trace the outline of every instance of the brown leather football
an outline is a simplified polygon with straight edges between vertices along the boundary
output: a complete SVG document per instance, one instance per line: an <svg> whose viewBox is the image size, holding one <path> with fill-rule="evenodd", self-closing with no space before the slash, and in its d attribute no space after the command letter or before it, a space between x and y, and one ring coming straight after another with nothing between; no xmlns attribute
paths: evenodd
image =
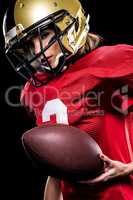
<svg viewBox="0 0 133 200"><path fill-rule="evenodd" d="M101 173L103 169L103 163L100 159L98 155L101 151L100 147L98 145L91 136L77 128L71 126L65 125L48 125L41 127L36 127L24 133L22 137L22 143L26 153L35 162L42 168L46 175L54 176L54 177L62 179L66 179L74 181L90 179L95 177Z"/></svg>

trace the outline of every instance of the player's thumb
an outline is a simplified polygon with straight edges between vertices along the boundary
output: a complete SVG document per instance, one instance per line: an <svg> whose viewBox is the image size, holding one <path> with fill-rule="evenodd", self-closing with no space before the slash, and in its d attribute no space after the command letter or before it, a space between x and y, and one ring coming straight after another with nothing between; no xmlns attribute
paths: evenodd
<svg viewBox="0 0 133 200"><path fill-rule="evenodd" d="M112 161L109 157L102 153L98 156L100 156L101 160L105 161L104 162L109 164L113 162Z"/></svg>

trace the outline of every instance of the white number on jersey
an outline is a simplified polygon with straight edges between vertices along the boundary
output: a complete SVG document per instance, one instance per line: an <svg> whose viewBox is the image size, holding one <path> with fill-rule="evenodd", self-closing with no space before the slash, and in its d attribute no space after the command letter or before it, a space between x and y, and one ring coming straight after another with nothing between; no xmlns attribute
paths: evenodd
<svg viewBox="0 0 133 200"><path fill-rule="evenodd" d="M50 121L50 116L55 115L56 115L56 122L62 124L68 124L68 119L67 108L63 102L59 99L58 98L56 99L51 100L46 103L42 112L42 120L43 122L47 122Z"/></svg>

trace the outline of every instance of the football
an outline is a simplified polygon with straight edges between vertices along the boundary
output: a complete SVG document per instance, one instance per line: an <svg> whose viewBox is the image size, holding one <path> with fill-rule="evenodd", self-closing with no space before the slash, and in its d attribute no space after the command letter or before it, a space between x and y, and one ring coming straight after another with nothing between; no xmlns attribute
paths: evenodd
<svg viewBox="0 0 133 200"><path fill-rule="evenodd" d="M25 151L28 157L33 161L44 171L45 175L52 176L61 179L65 179L73 181L77 181L91 179L97 176L102 172L103 168L103 163L99 157L99 153L102 152L100 148L93 138L83 131L79 129L72 126L64 125L58 124L60 125L48 125L40 127L36 127L24 133L22 137L22 143Z"/></svg>

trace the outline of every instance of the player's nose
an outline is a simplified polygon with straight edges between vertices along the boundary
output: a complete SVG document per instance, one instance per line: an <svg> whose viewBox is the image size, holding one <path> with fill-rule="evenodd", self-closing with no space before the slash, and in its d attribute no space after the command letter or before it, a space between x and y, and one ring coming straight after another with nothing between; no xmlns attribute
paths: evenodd
<svg viewBox="0 0 133 200"><path fill-rule="evenodd" d="M41 50L41 45L40 40L37 36L36 39L35 37L33 41L34 47L34 53L37 55Z"/></svg>

